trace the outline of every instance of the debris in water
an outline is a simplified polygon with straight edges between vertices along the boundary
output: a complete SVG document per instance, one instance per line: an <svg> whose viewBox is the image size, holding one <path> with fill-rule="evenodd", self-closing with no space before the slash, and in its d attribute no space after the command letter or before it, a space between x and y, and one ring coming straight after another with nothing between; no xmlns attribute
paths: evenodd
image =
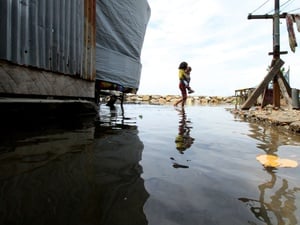
<svg viewBox="0 0 300 225"><path fill-rule="evenodd" d="M189 166L184 165L176 163L174 163L173 166L175 168L189 168Z"/></svg>
<svg viewBox="0 0 300 225"><path fill-rule="evenodd" d="M298 164L296 161L288 159L282 159L277 156L273 155L259 155L255 158L264 166L267 167L281 167L294 168L298 166Z"/></svg>

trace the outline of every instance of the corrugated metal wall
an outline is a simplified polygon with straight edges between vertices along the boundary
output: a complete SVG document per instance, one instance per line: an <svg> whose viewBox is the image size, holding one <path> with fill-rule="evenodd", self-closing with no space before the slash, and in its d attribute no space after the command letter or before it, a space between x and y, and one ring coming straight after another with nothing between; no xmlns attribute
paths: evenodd
<svg viewBox="0 0 300 225"><path fill-rule="evenodd" d="M80 77L87 80L95 80L95 8L95 0L0 0L0 59L4 59L20 65L24 65Z"/></svg>

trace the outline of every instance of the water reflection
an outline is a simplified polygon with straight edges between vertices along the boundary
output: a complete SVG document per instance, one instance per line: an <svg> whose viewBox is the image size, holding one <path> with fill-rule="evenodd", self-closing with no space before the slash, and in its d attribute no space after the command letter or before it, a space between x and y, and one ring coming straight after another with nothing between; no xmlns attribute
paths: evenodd
<svg viewBox="0 0 300 225"><path fill-rule="evenodd" d="M258 187L260 194L258 199L242 198L238 199L243 202L248 206L255 217L261 221L265 222L267 224L298 224L296 213L297 208L296 205L296 193L300 191L300 188L295 187L290 189L287 180L283 179L277 182L277 177L272 168L266 168L266 172L270 175L270 180L266 182L259 185ZM267 192L269 188L271 194ZM253 220L253 224L255 224Z"/></svg>
<svg viewBox="0 0 300 225"><path fill-rule="evenodd" d="M0 224L102 224L147 225L147 220L143 212L143 206L149 196L144 186L144 181L141 177L142 169L139 163L143 149L143 143L139 140L137 127L133 125L131 120L111 115L104 115L104 120L100 117L100 121L91 120L86 123L75 125L78 121L68 121L69 126L61 126L63 122L45 125L41 128L37 124L32 128L27 127L6 129L0 131L2 135L1 141L0 168ZM105 121L109 116L112 120L110 126Z"/></svg>
<svg viewBox="0 0 300 225"><path fill-rule="evenodd" d="M258 199L249 198L243 197L238 199L245 203L250 209L250 210L257 219L267 224L298 224L296 213L297 208L296 203L297 198L296 193L300 192L300 187L289 187L288 180L277 176L277 168L267 167L262 169L271 177L264 183L258 185L259 195ZM278 148L283 145L297 144L296 136L294 142L292 135L282 135L277 129L261 126L255 123L249 123L250 131L250 137L259 141L256 147L262 150L267 154L278 156ZM253 220L251 223L256 224Z"/></svg>
<svg viewBox="0 0 300 225"><path fill-rule="evenodd" d="M184 151L191 147L194 141L194 138L191 137L190 134L192 128L191 124L192 124L190 120L187 120L187 118L184 107L180 109L177 109L180 119L179 121L178 134L176 137L175 141L176 145L176 149L182 154L184 154Z"/></svg>
<svg viewBox="0 0 300 225"><path fill-rule="evenodd" d="M94 122L89 118L78 120L60 120L55 123L51 120L42 122L27 124L25 120L22 124L11 124L11 127L6 126L0 128L0 178L1 180L21 175L28 172L45 165L68 153L74 153L82 151L82 147L90 145L92 142L94 134Z"/></svg>
<svg viewBox="0 0 300 225"><path fill-rule="evenodd" d="M100 113L101 116L98 121L99 125L99 127L107 127L110 129L137 129L136 124L136 118L128 117L127 118L124 114L124 109L120 110L118 107L117 109L114 105L114 108L101 108Z"/></svg>
<svg viewBox="0 0 300 225"><path fill-rule="evenodd" d="M267 154L277 155L276 154L277 152L279 147L283 145L296 145L300 141L299 137L289 134L291 135L282 135L276 128L261 126L258 124L254 123L250 123L249 126L249 132L250 130L249 136L254 139L258 140L257 147L258 148L262 150Z"/></svg>

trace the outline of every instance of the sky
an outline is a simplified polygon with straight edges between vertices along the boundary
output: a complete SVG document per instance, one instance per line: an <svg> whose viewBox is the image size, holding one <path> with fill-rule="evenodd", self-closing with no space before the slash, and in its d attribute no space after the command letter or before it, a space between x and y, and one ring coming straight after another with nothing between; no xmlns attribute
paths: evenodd
<svg viewBox="0 0 300 225"><path fill-rule="evenodd" d="M146 32L141 55L142 71L138 94L167 95L180 95L178 84L178 65L185 60L192 68L190 85L195 91L194 96L231 96L235 94L235 90L245 88L255 87L261 83L267 74L267 70L273 58L268 53L273 51L273 24L272 19L247 19L248 14L257 15L274 14L274 0L249 0L245 1L237 0L212 0L208 1L198 0L148 0L151 10L151 15ZM286 70L290 69L290 87L300 89L300 35L294 23L295 33L299 46L294 53L290 50L286 23L285 19L280 19L280 50L289 52L285 55L281 55L281 59L285 62L283 66ZM280 0L280 11L295 14L300 13L300 2L296 0Z"/></svg>

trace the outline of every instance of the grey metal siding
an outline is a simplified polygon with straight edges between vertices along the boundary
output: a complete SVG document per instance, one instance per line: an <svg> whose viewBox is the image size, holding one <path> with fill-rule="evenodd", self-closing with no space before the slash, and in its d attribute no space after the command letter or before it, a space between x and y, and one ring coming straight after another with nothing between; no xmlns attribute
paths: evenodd
<svg viewBox="0 0 300 225"><path fill-rule="evenodd" d="M0 24L0 58L20 65L30 66L42 69L74 76L89 80L95 80L95 43L86 43L84 40L86 36L91 37L95 35L95 23L92 23L92 29L90 29L91 24L85 22L88 21L93 21L95 6L95 0L0 0L0 13L1 17ZM89 10L84 8L89 6ZM89 57L84 56L88 53ZM85 26L89 26L88 30Z"/></svg>

